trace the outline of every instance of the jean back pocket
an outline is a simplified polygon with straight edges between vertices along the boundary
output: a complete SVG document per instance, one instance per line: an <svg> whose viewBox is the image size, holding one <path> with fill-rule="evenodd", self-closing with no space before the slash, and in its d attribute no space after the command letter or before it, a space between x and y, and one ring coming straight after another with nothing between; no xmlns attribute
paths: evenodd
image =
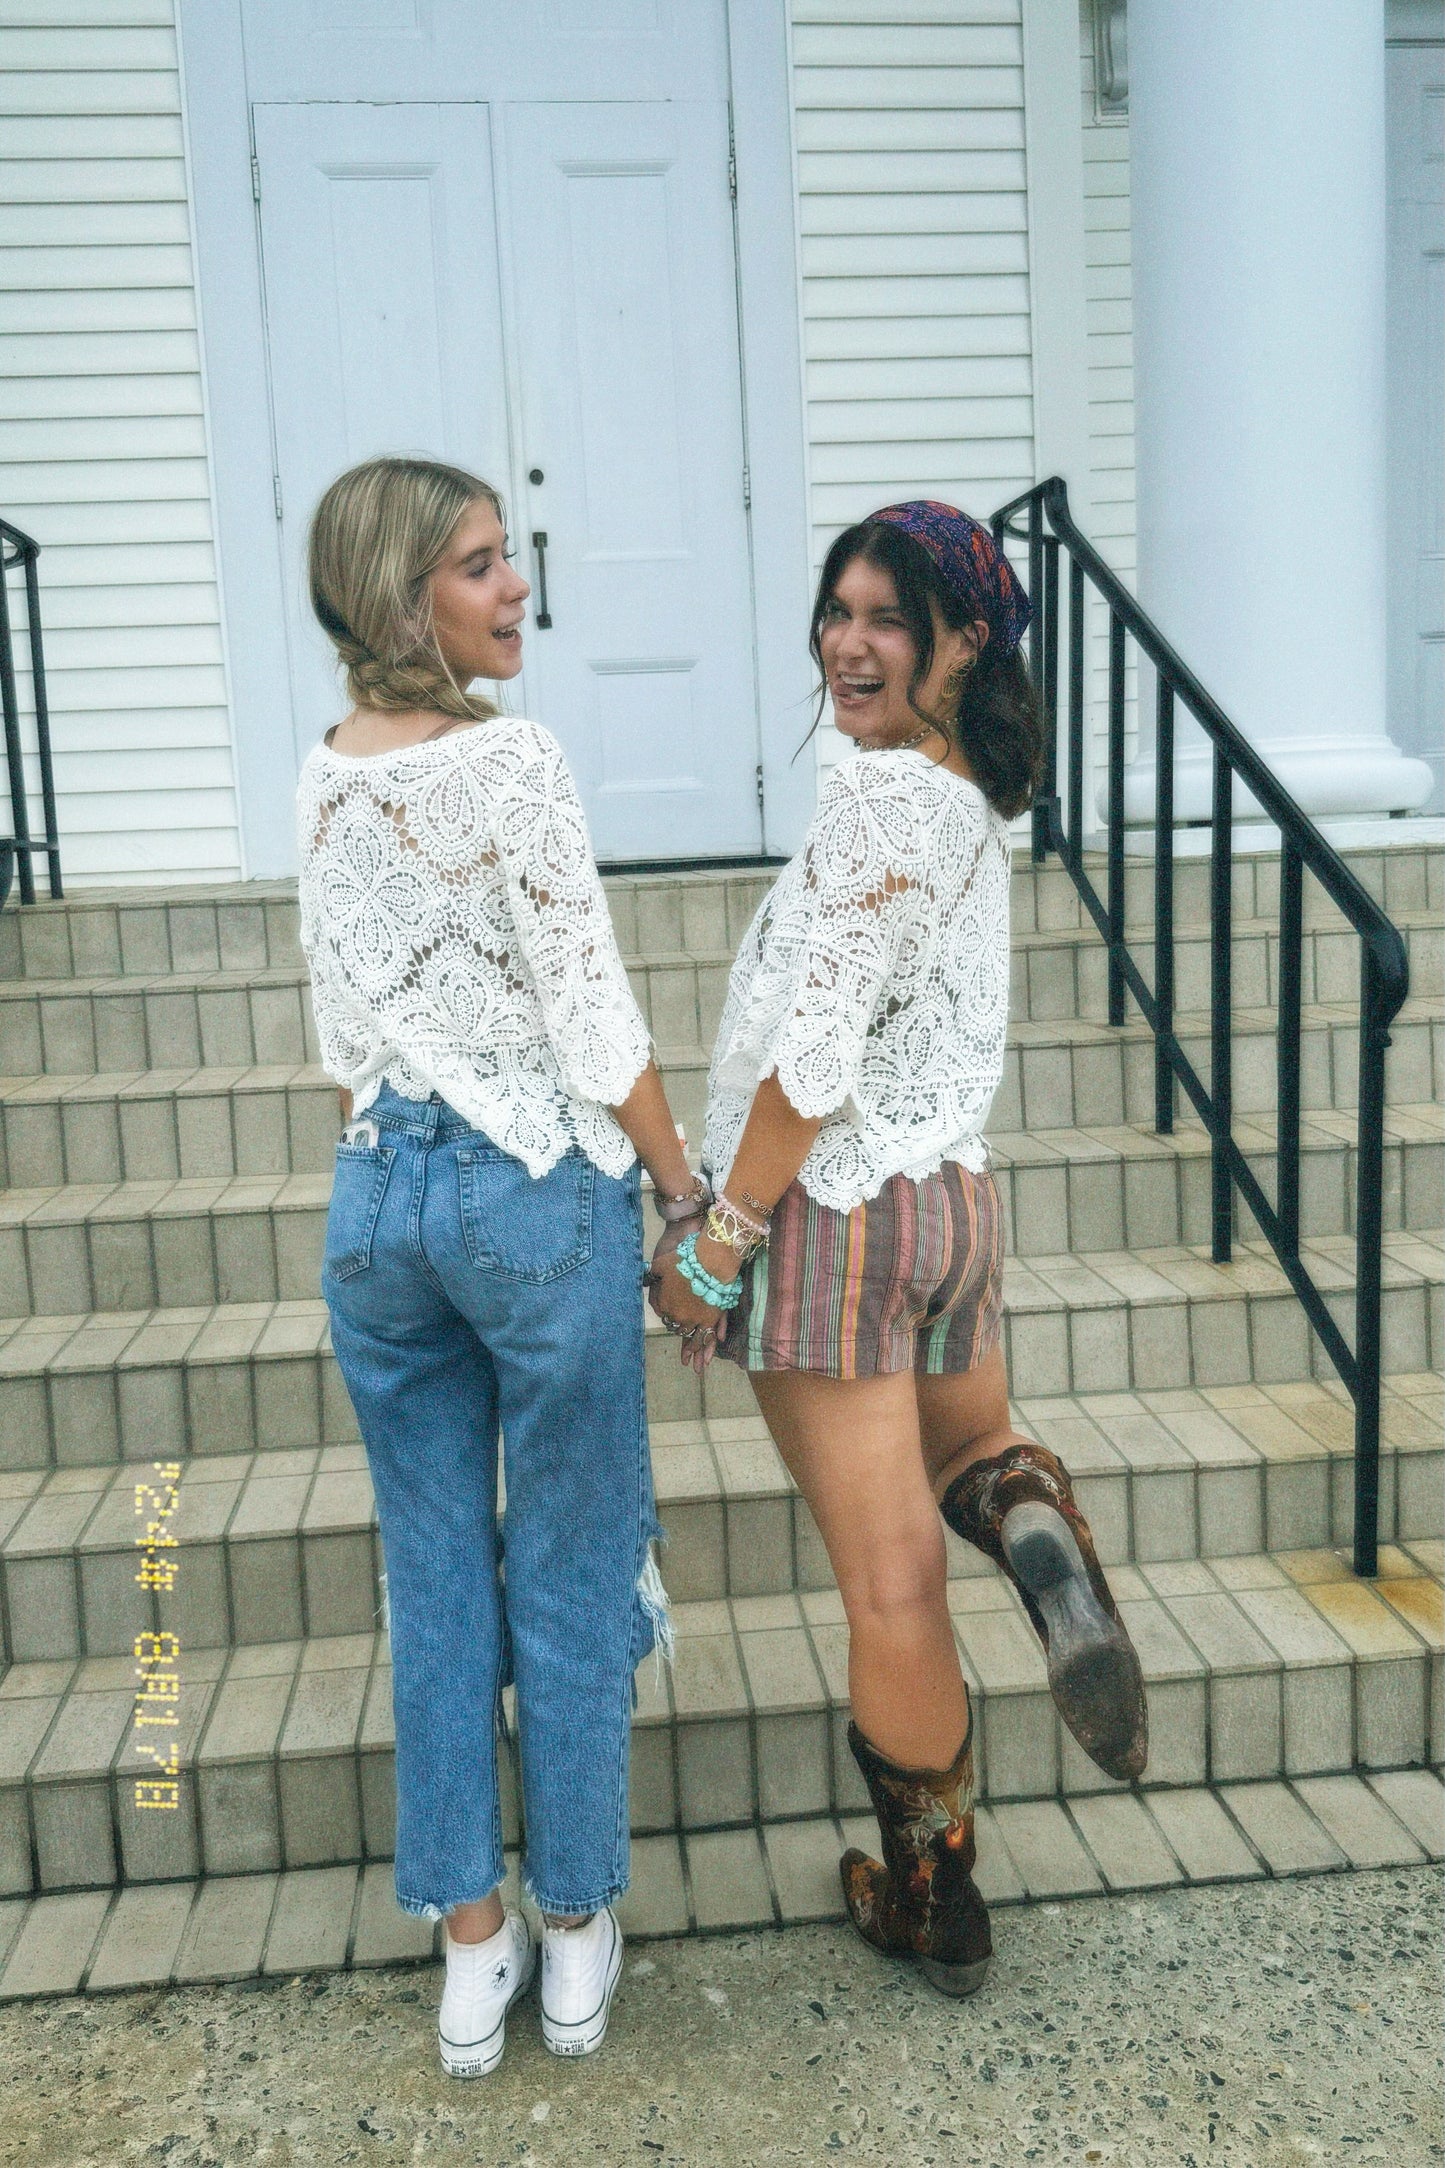
<svg viewBox="0 0 1445 2168"><path fill-rule="evenodd" d="M591 1257L594 1166L584 1155L570 1151L544 1177L532 1178L522 1162L501 1151L462 1148L458 1153L462 1229L471 1263L478 1269L527 1283L546 1284L584 1264Z"/></svg>
<svg viewBox="0 0 1445 2168"><path fill-rule="evenodd" d="M370 1267L375 1231L396 1153L393 1147L342 1143L337 1146L334 1179L326 1229L325 1266L335 1279L345 1280Z"/></svg>

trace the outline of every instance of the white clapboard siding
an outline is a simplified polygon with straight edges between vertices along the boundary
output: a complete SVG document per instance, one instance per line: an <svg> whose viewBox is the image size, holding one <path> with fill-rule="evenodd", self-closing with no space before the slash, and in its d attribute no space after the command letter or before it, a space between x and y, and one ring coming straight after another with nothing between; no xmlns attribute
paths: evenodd
<svg viewBox="0 0 1445 2168"><path fill-rule="evenodd" d="M1111 568L1132 588L1136 569L1133 404L1133 361L1130 247L1129 140L1127 117L1101 120L1096 113L1092 25L1089 0L1082 0L1081 23L1091 489L1090 536ZM1107 775L1108 636L1100 611L1089 642L1088 694L1095 776ZM1132 755L1136 739L1136 668L1130 643L1126 684L1126 751Z"/></svg>
<svg viewBox="0 0 1445 2168"><path fill-rule="evenodd" d="M1033 462L1022 41L1017 0L792 0L813 550L815 568L839 529L882 502L920 495L942 496L983 517L1029 482ZM818 751L824 766L840 757L844 741L824 729Z"/></svg>
<svg viewBox="0 0 1445 2168"><path fill-rule="evenodd" d="M1120 576L1130 578L1135 568L1134 532L1133 369L1131 287L1129 263L1129 149L1127 119L1097 120L1094 103L1093 51L1086 6L1083 55L1084 174L1088 293L1089 370L1093 540Z"/></svg>
<svg viewBox="0 0 1445 2168"><path fill-rule="evenodd" d="M224 676L175 39L170 0L5 0L0 19L0 513L37 538L63 863L68 884L234 877L241 865ZM28 669L28 646L21 636L16 659Z"/></svg>

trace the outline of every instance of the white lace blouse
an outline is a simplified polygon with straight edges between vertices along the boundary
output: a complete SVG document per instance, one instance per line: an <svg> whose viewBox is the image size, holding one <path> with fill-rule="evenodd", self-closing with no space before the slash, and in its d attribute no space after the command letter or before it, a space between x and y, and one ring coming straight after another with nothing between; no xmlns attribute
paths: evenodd
<svg viewBox="0 0 1445 2168"><path fill-rule="evenodd" d="M918 750L856 751L828 780L804 844L759 908L734 964L710 1073L705 1161L725 1184L757 1084L775 1069L787 1098L802 1115L827 1117L798 1178L821 1204L850 1211L898 1172L918 1180L952 1160L979 1172L987 1163L981 1129L1001 1078L1008 1016L1010 840L1006 823L975 785L931 763Z"/></svg>
<svg viewBox="0 0 1445 2168"><path fill-rule="evenodd" d="M343 757L319 743L304 762L298 784L301 939L309 963L322 1062L363 1112L386 1080L403 1097L421 1100L434 1092L539 1177L574 1143L608 1175L626 1173L636 1155L608 1108L624 1100L649 1058L649 1035L626 978L573 779L557 741L535 722L501 716L424 743L369 757Z"/></svg>

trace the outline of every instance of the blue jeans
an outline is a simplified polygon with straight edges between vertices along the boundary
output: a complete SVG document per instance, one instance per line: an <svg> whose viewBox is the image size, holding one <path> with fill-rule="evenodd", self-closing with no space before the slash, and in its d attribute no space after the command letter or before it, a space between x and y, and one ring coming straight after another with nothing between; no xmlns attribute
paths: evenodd
<svg viewBox="0 0 1445 2168"><path fill-rule="evenodd" d="M644 1403L640 1176L610 1179L575 1151L539 1180L438 1099L418 1104L385 1087L367 1115L378 1141L338 1145L323 1277L337 1359L359 1420L376 1493L387 1576L397 1752L396 1894L404 1910L433 1917L487 1895L504 1876L497 1762L501 1686L515 1679L526 1844L525 1883L540 1908L558 1914L590 1913L628 1887L628 1748L634 1669L667 1621L650 1545L657 1534ZM499 1431L505 1440L506 1524L497 1521Z"/></svg>

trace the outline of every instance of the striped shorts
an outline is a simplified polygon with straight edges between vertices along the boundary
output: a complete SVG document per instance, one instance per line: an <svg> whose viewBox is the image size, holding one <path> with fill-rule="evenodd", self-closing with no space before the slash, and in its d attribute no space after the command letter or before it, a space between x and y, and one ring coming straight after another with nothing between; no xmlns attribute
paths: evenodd
<svg viewBox="0 0 1445 2168"><path fill-rule="evenodd" d="M994 1179L951 1162L921 1181L893 1175L876 1197L848 1212L822 1206L794 1181L773 1210L770 1243L742 1273L742 1294L719 1352L750 1371L801 1370L851 1379L915 1369L928 1374L959 1374L975 1368L998 1344L1002 1314L1002 1213Z"/></svg>

